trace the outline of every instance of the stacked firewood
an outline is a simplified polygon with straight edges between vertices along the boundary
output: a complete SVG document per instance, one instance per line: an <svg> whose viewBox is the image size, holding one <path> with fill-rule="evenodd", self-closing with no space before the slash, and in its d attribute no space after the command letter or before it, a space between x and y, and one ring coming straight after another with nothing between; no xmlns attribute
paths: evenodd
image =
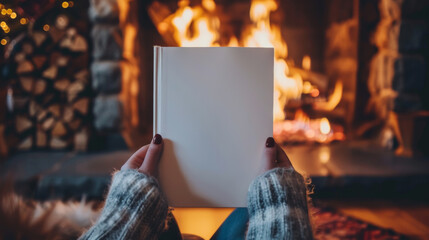
<svg viewBox="0 0 429 240"><path fill-rule="evenodd" d="M69 17L64 15L58 15L52 25L45 24L37 27L21 36L17 41L9 58L10 65L13 73L8 92L8 108L12 111L11 124L12 128L8 129L9 135L15 142L14 147L19 150L40 149L70 149L85 150L87 146L90 117L90 101L91 91L88 67L89 63L88 46L87 40L77 27L71 25Z"/></svg>

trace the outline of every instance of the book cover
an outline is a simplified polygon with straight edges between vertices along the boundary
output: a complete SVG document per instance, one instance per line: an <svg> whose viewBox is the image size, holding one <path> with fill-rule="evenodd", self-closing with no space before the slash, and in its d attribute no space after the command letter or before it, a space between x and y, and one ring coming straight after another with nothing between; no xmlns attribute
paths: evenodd
<svg viewBox="0 0 429 240"><path fill-rule="evenodd" d="M238 48L234 47L198 48L162 47L155 46L154 51L154 134L159 133L164 137L164 152L159 166L160 172L159 177L162 190L166 195L170 205L174 207L245 207L248 187L252 180L257 176L262 152L266 138L272 135L273 123L273 70L274 52L272 48Z"/></svg>

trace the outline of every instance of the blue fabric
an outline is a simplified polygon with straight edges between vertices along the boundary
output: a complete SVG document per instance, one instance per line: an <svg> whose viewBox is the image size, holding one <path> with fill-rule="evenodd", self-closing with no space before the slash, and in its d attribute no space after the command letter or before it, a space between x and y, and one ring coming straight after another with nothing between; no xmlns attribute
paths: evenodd
<svg viewBox="0 0 429 240"><path fill-rule="evenodd" d="M211 240L226 240L224 239L244 240L246 235L247 225L248 225L249 217L247 208L236 208L221 225L212 237Z"/></svg>

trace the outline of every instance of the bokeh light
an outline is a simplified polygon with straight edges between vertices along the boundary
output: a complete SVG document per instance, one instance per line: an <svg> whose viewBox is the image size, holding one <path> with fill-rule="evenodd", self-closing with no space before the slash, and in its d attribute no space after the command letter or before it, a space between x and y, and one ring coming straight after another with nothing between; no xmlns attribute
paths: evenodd
<svg viewBox="0 0 429 240"><path fill-rule="evenodd" d="M47 24L46 24L43 26L43 30L47 32L48 30L49 32L50 26Z"/></svg>

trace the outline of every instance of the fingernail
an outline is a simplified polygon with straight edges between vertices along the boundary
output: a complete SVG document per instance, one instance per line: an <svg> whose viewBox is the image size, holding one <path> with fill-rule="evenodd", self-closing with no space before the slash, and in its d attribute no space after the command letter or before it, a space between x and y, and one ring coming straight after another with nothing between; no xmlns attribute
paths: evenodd
<svg viewBox="0 0 429 240"><path fill-rule="evenodd" d="M266 141L266 142L265 146L269 148L270 148L274 147L275 143L274 139L272 137L268 137Z"/></svg>
<svg viewBox="0 0 429 240"><path fill-rule="evenodd" d="M156 134L153 139L153 143L159 145L157 144L161 144L163 139L162 140L162 136L160 134Z"/></svg>

